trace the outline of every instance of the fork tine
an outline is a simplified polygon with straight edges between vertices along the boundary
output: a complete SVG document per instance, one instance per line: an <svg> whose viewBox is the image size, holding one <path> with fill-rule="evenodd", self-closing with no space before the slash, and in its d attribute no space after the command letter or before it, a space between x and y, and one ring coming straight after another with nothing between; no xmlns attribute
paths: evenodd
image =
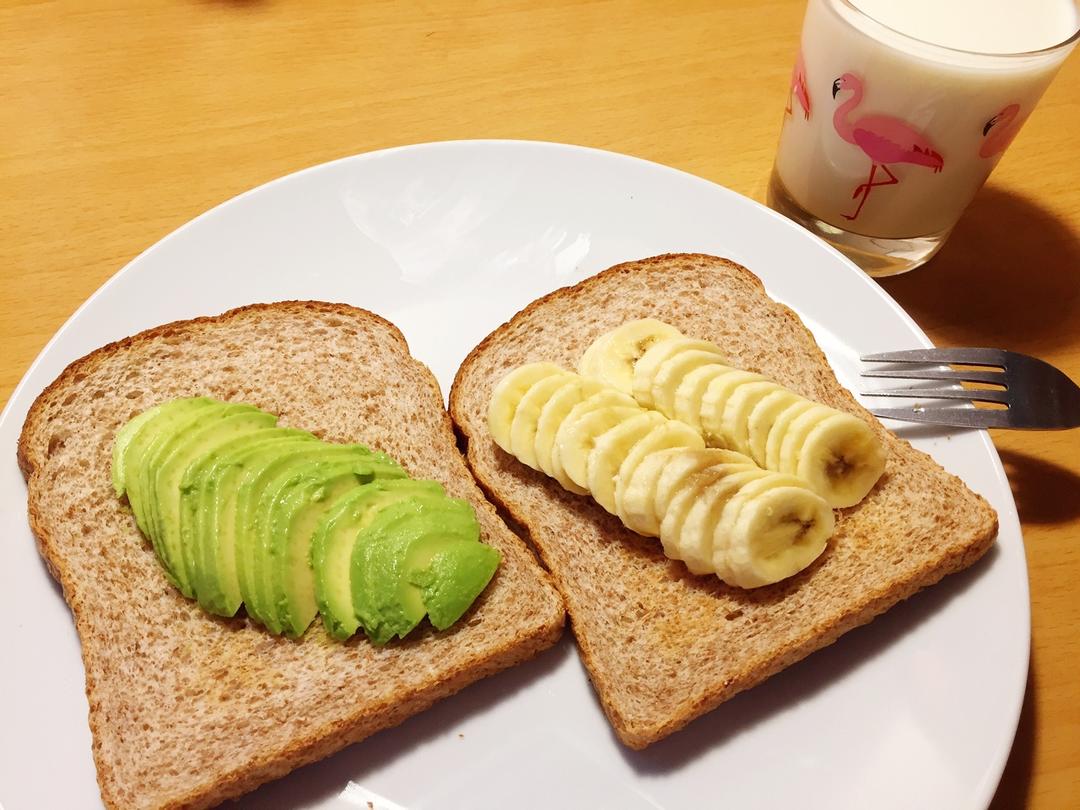
<svg viewBox="0 0 1080 810"><path fill-rule="evenodd" d="M911 422L931 423L964 428L983 428L1028 427L1029 425L1016 424L1011 411L995 409L957 408L943 408L918 410L911 408L885 408L881 409L871 409L871 413L880 418L893 419Z"/></svg>
<svg viewBox="0 0 1080 810"><path fill-rule="evenodd" d="M1004 386L1006 382L1005 374L1000 371L956 370L928 369L922 370L900 369L874 369L861 372L862 377L930 380L966 381L1000 385Z"/></svg>
<svg viewBox="0 0 1080 810"><path fill-rule="evenodd" d="M861 360L868 362L928 363L953 363L982 365L1005 368L1007 364L1008 353L1002 350L983 348L943 348L939 349L921 349L862 355Z"/></svg>
<svg viewBox="0 0 1080 810"><path fill-rule="evenodd" d="M952 399L1009 404L1009 393L999 389L970 389L960 388L938 389L894 388L859 392L863 396L903 397L922 400L927 399Z"/></svg>

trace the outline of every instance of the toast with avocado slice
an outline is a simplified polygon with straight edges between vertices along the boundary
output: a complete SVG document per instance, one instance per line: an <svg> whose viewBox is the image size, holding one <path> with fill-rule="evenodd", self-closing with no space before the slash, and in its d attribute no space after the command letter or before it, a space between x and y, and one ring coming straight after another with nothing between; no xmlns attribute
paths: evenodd
<svg viewBox="0 0 1080 810"><path fill-rule="evenodd" d="M479 490L458 452L437 382L392 324L362 309L317 301L246 306L220 315L164 325L101 348L69 366L30 408L18 445L18 462L27 480L29 521L47 566L63 587L82 645L95 762L103 801L112 808L210 807L402 721L470 683L531 657L557 641L565 621L561 598L526 546L504 524ZM383 495L398 488L441 493L450 529L434 543L425 521L392 511L403 527L394 558L353 542L344 548L342 598L353 601L348 574L354 564L376 587L364 607L386 617L385 636L412 630L407 640L379 647L362 638L334 641L316 615L318 583L294 561L305 558L328 509L345 490L363 491L372 461L344 450L319 451L314 438L383 452L417 480L378 480ZM466 614L449 629L439 630L462 613L461 594L439 592L440 584L478 570L487 576L500 555L495 575ZM296 466L267 468L258 481L239 474L275 446L310 446L312 456L293 455ZM196 397L167 432L143 433L156 405ZM298 640L274 634L242 613L231 619L246 596L265 621L285 631L307 628ZM175 525L179 514L185 536L165 530L155 550L138 528ZM236 543L260 543L259 564L236 570L251 550ZM267 430L267 418L244 405L278 416L279 429ZM122 457L137 464L112 465L114 444ZM413 629L422 603L431 619ZM115 494L127 487L131 509ZM165 498L150 497L151 490L175 493Z"/></svg>
<svg viewBox="0 0 1080 810"><path fill-rule="evenodd" d="M618 737L631 748L642 748L665 737L739 692L759 683L946 575L971 565L993 545L998 518L987 502L925 455L884 429L839 383L814 338L792 311L771 299L753 273L730 261L703 255L677 253L623 264L535 301L482 341L462 363L451 390L450 414L466 442L469 466L488 494L526 528L562 591L589 676ZM801 573L778 583L749 591L689 573L685 564L666 558L659 541L633 533L592 499L569 492L562 484L502 451L489 429L488 410L496 385L513 369L529 363L549 363L572 370L597 338L626 322L656 318L689 337L718 344L734 367L763 374L800 394L864 420L888 450L885 474L862 502L839 512L836 531L822 555Z"/></svg>

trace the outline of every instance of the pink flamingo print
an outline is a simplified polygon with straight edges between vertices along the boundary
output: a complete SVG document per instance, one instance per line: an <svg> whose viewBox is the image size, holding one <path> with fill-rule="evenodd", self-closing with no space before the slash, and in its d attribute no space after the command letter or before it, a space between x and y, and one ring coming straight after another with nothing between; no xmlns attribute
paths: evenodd
<svg viewBox="0 0 1080 810"><path fill-rule="evenodd" d="M932 143L913 126L893 116L871 114L862 116L852 123L847 117L861 101L863 96L863 84L860 78L850 73L845 73L831 86L834 99L841 90L851 90L853 95L836 109L833 119L834 127L842 139L859 147L872 160L868 180L855 188L852 198L862 196L854 213L843 217L854 221L859 215L873 187L898 184L900 180L888 169L888 164L903 163L925 166L937 173L943 169L944 159L935 149ZM885 172L889 179L874 181L879 168Z"/></svg>
<svg viewBox="0 0 1080 810"><path fill-rule="evenodd" d="M803 54L800 48L791 76L788 103L785 109L785 115L792 115L792 94L797 99L803 110L805 120L809 120L811 109L811 102L807 86L806 72Z"/></svg>
<svg viewBox="0 0 1080 810"><path fill-rule="evenodd" d="M1010 144L1022 125L1023 121L1017 119L1020 109L1019 104L1014 103L1007 106L987 121L983 128L983 138L979 152L980 157L988 158L1003 152Z"/></svg>

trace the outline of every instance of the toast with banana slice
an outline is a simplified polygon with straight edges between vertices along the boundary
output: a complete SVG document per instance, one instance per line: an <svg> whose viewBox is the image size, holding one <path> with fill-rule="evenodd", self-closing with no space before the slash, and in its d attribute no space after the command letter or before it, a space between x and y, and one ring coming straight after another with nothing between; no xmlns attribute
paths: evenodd
<svg viewBox="0 0 1080 810"><path fill-rule="evenodd" d="M769 298L755 275L730 260L679 253L623 264L539 299L483 340L462 363L451 391L450 409L473 473L487 493L524 527L562 592L589 675L618 737L631 748L644 748L947 575L972 565L991 547L997 532L997 516L987 502L925 455L888 432L840 385L809 331L792 311ZM823 523L833 536L802 572L751 591L699 573L710 570L708 537L717 522L732 521L724 504L738 499L755 527L765 527L771 508L746 506L766 492L778 509L787 509L798 483L791 472L803 473L803 521ZM637 334L617 333L629 323L647 320ZM844 507L825 518L823 500ZM615 461L605 446L619 444ZM857 474L864 461L871 473Z"/></svg>

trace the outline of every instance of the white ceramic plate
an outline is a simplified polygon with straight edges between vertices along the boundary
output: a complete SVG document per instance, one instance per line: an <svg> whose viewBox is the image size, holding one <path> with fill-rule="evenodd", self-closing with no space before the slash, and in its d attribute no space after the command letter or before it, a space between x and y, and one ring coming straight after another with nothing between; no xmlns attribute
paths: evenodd
<svg viewBox="0 0 1080 810"><path fill-rule="evenodd" d="M0 419L0 612L4 625L0 672L0 804L6 809L98 806L79 647L67 607L37 554L25 517L25 488L14 460L15 440L31 400L71 361L102 344L162 322L211 313L254 301L311 298L359 304L393 320L447 391L458 364L477 341L535 297L625 260L674 251L708 252L743 262L811 326L844 383L852 388L858 353L929 345L925 336L892 300L839 254L778 215L724 188L654 163L582 148L537 143L476 141L407 147L336 161L264 185L203 215L145 252L97 292L57 334L28 372ZM1015 508L997 455L985 434L908 427L900 430L992 503L1001 518L1000 542L980 564L909 601L644 752L632 753L614 740L569 638L538 659L475 685L414 719L257 791L245 800L246 807L469 808L696 808L700 807L979 808L989 803L1010 749L1025 685L1029 640L1029 610L1025 558Z"/></svg>

